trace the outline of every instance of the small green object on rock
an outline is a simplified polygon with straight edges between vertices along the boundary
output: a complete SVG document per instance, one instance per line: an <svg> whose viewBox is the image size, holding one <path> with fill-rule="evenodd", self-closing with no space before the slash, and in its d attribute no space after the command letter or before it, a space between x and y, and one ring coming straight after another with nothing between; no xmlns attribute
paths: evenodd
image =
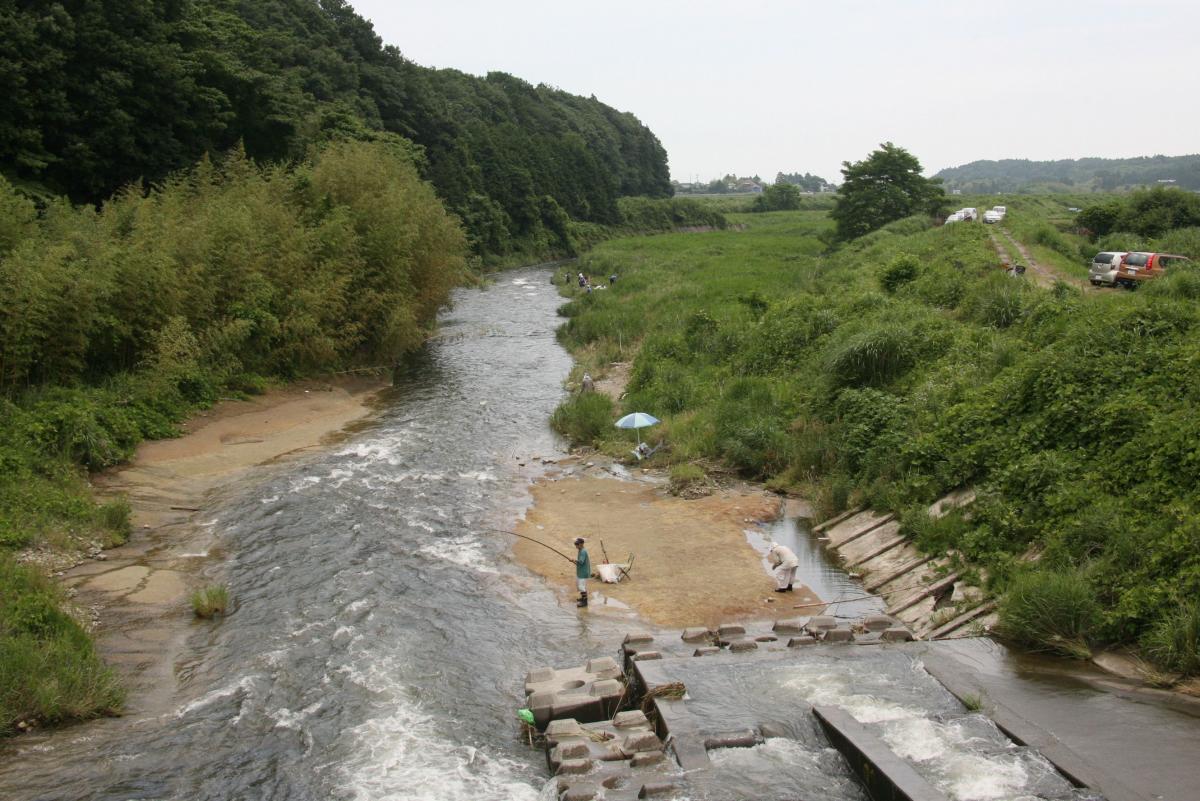
<svg viewBox="0 0 1200 801"><path fill-rule="evenodd" d="M517 715L523 722L532 726L535 723L534 716L530 709L526 708L517 709Z"/></svg>

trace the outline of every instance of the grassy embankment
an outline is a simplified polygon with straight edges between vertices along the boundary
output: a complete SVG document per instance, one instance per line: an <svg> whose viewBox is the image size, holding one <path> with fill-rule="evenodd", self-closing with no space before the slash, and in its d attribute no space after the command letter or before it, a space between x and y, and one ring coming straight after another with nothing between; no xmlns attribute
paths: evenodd
<svg viewBox="0 0 1200 801"><path fill-rule="evenodd" d="M1092 644L1141 643L1164 670L1200 670L1194 601L1200 588L1200 508L1194 492L1200 477L1195 409L1200 378L1200 276L1182 271L1137 293L1083 293L1063 285L1050 292L1003 275L981 224L931 229L921 219L904 220L826 254L821 239L829 224L819 211L732 217L749 230L609 241L584 259L585 272L621 275L615 288L578 297L565 307L561 339L594 374L616 360L635 359L629 391L618 409L600 395L574 396L555 413L555 425L572 438L624 456L629 434L611 428L614 415L633 410L651 412L665 421L645 434L668 445L654 458L663 465L727 469L814 497L823 516L860 502L896 511L919 546L931 552L955 552L993 592L1018 589L1006 607L1012 635L1033 646L1077 654ZM967 518L957 513L931 523L922 510L942 493L967 485L980 493ZM1038 610L1039 628L1016 625L1028 610Z"/></svg>
<svg viewBox="0 0 1200 801"><path fill-rule="evenodd" d="M116 196L99 210L56 202L40 211L0 180L0 734L12 732L20 722L43 724L115 711L122 692L53 584L17 559L31 550L78 550L121 543L129 531L129 507L122 501L97 506L91 496L87 474L124 461L142 439L174 436L177 422L223 395L259 391L268 383L359 365L389 365L403 352L419 345L453 287L465 280L466 237L400 148L358 143L334 145L295 167L257 167L236 153L219 166L204 163L145 194L136 188Z"/></svg>

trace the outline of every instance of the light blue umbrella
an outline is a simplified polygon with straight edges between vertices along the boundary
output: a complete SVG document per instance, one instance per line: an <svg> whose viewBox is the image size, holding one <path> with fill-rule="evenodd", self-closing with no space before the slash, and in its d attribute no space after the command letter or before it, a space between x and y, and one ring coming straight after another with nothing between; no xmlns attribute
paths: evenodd
<svg viewBox="0 0 1200 801"><path fill-rule="evenodd" d="M629 429L631 428L637 430L643 427L647 427L659 423L658 419L646 413L638 412L634 412L619 419L614 425L619 428ZM637 432L639 446L641 444L640 431Z"/></svg>

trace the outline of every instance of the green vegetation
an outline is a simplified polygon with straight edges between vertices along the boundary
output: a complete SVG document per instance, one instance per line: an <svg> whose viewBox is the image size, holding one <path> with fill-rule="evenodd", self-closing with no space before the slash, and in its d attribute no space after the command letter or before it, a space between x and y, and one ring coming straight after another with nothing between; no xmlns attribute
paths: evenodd
<svg viewBox="0 0 1200 801"><path fill-rule="evenodd" d="M599 224L617 223L616 198L628 195L669 196L670 186L665 152L654 135L634 117L599 102L494 71L483 78L417 66L378 39L371 25L343 0L181 0L167 3L5 4L0 10L0 35L6 46L0 64L0 169L9 179L48 197L65 193L77 202L100 202L132 181L156 182L210 154L241 147L261 164L302 160L311 146L342 139L416 143L420 173L462 220L474 252L492 260L570 251L563 219Z"/></svg>
<svg viewBox="0 0 1200 801"><path fill-rule="evenodd" d="M1087 206L1078 215L1077 223L1082 232L1092 242L1098 240L1106 246L1118 247L1123 250L1157 250L1185 255L1200 260L1200 196L1177 189L1156 188L1151 190L1135 192L1128 196L1112 198L1102 203Z"/></svg>
<svg viewBox="0 0 1200 801"><path fill-rule="evenodd" d="M8 553L0 549L0 735L14 733L21 722L31 725L51 724L69 719L115 713L121 705L123 693L111 672L96 656L89 637L78 623L62 610L58 587L31 569L18 565Z"/></svg>
<svg viewBox="0 0 1200 801"><path fill-rule="evenodd" d="M835 206L830 215L836 224L837 239L845 241L865 235L889 223L918 214L936 214L945 202L939 181L923 178L920 162L904 149L887 141L862 161L854 163L845 162L842 172L844 177Z"/></svg>
<svg viewBox="0 0 1200 801"><path fill-rule="evenodd" d="M1159 623L1144 636L1141 643L1145 651L1154 662L1166 669L1189 675L1200 675L1200 603L1193 600L1183 603L1174 611L1165 616Z"/></svg>
<svg viewBox="0 0 1200 801"><path fill-rule="evenodd" d="M1098 619L1098 609L1094 593L1085 578L1076 573L1048 571L1031 571L1018 574L1009 585L1000 607L1000 618L1004 634L1009 638L1035 651L1047 651L1070 657L1085 659L1092 655L1088 643Z"/></svg>
<svg viewBox="0 0 1200 801"><path fill-rule="evenodd" d="M196 617L204 619L210 619L220 615L225 615L229 605L229 595L227 587L223 585L209 585L195 591L191 596L191 606Z"/></svg>
<svg viewBox="0 0 1200 801"><path fill-rule="evenodd" d="M573 441L595 441L613 427L613 405L609 396L596 392L583 392L575 395L557 408L552 416L551 423L554 430Z"/></svg>
<svg viewBox="0 0 1200 801"><path fill-rule="evenodd" d="M791 183L783 182L778 182L773 185L765 188L763 192L755 198L750 209L755 212L799 210L802 205L802 197L800 189Z"/></svg>
<svg viewBox="0 0 1200 801"><path fill-rule="evenodd" d="M684 463L672 466L669 473L669 490L674 496L687 495L706 482L707 476L703 468L694 464Z"/></svg>
<svg viewBox="0 0 1200 801"><path fill-rule="evenodd" d="M1048 193L1106 191L1151 186L1160 181L1175 181L1174 185L1189 190L1200 189L1200 154L1174 157L1159 156L1122 159L1087 158L1052 161L1032 161L1024 159L984 160L942 170L934 176L943 180L948 188L960 189L967 193L1032 192Z"/></svg>
<svg viewBox="0 0 1200 801"><path fill-rule="evenodd" d="M1046 604L1055 617L1045 637L1069 650L1080 644L1135 643L1153 632L1184 630L1174 616L1181 603L1200 594L1200 510L1193 491L1200 477L1194 444L1200 434L1193 408L1200 399L1200 276L1181 270L1136 293L1084 293L1063 284L1049 291L1001 273L984 225L933 226L926 216L903 218L829 251L831 220L819 211L732 215L746 229L606 241L583 259L584 272L622 275L608 292L572 295L559 336L589 370L634 352L629 393L587 440L607 451L629 450L610 421L623 412L648 411L664 421L649 434L670 444L659 456L671 467L684 464L724 465L776 488L801 492L826 515L860 502L896 511L923 549L954 550L998 594L1022 581L1031 605ZM949 490L968 486L979 492L970 513L921 526L924 507ZM1068 200L1014 199L1013 228L1070 216Z"/></svg>

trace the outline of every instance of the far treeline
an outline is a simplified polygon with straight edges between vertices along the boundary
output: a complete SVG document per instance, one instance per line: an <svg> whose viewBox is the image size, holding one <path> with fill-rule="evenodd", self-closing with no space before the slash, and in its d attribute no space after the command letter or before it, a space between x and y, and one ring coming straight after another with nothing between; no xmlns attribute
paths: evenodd
<svg viewBox="0 0 1200 801"><path fill-rule="evenodd" d="M432 182L443 201L463 221L473 253L493 259L567 251L566 220L611 225L620 222L616 199L622 196L668 197L671 193L666 155L656 136L633 116L599 102L495 72L483 78L413 65L393 46L384 46L370 24L342 0L175 0L160 3L104 1L81 4L0 3L0 171L22 190L45 197L66 194L75 202L99 203L132 181L156 182L197 162L205 153L220 154L242 145L248 157L265 164L303 160L309 147L331 139L404 137L416 144L420 175Z"/></svg>
<svg viewBox="0 0 1200 801"><path fill-rule="evenodd" d="M1175 157L1159 156L1119 159L1087 158L1050 161L1034 161L1023 159L983 160L939 171L934 177L942 180L948 188L971 194L992 194L996 193L1109 191L1151 187L1160 185L1200 191L1200 154Z"/></svg>
<svg viewBox="0 0 1200 801"><path fill-rule="evenodd" d="M597 392L573 394L554 414L560 432L627 459L632 440L611 424L622 413L645 411L664 421L641 435L659 448L652 463L671 469L672 483L692 485L731 471L814 500L821 518L860 504L897 513L904 531L927 553L953 555L960 573L999 596L1004 634L1032 648L1081 657L1097 646L1136 645L1157 671L1150 678L1168 685L1180 675L1200 675L1200 477L1200 416L1200 270L1183 267L1134 292L1083 291L1064 282L1048 289L1001 271L985 225L937 226L928 211L937 201L936 185L914 183L901 201L894 190L920 174L920 164L902 149L886 145L861 162L848 164L838 208L736 216L746 231L606 242L583 258L584 270L622 275L611 291L575 296L564 308L560 338L595 377L618 361L633 361L627 393L617 402ZM946 492L964 488L978 493L970 509L933 520L925 509ZM1158 235L1196 238L1199 227L1158 230ZM1172 224L1196 225L1181 215ZM1133 197L1129 210L1147 206Z"/></svg>

